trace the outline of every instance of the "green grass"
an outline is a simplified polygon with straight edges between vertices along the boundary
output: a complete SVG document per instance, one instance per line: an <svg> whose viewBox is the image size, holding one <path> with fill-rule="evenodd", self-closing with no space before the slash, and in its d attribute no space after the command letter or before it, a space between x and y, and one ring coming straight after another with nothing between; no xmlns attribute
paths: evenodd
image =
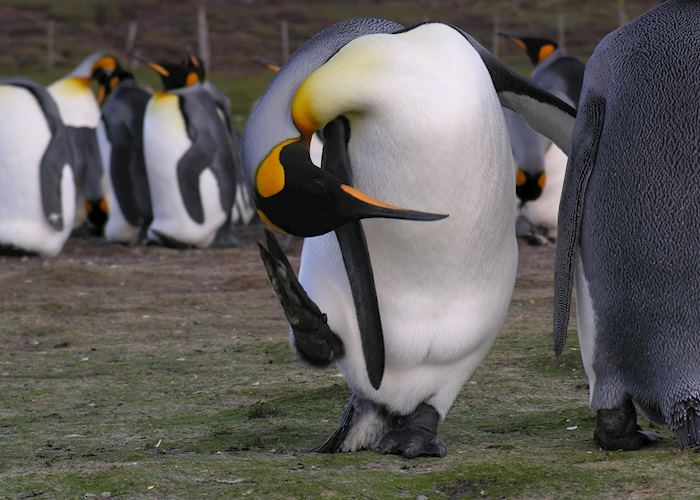
<svg viewBox="0 0 700 500"><path fill-rule="evenodd" d="M549 269L554 250L521 247L521 269L508 320L491 353L462 391L439 431L449 447L445 459L409 459L366 452L328 456L305 453L332 433L350 392L335 370L313 370L300 364L287 345L285 319L264 276L254 244L235 250L177 252L163 249L111 247L95 241L72 241L59 259L0 259L0 331L4 346L0 354L0 498L32 497L67 498L107 494L131 498L253 497L257 498L362 497L436 498L489 497L542 497L589 498L630 496L687 496L700 494L697 479L700 455L676 450L672 434L662 428L663 442L639 452L603 452L592 441L594 414L587 409L587 388L573 332L562 361L553 359L549 329L551 310L551 272L536 269Z"/></svg>

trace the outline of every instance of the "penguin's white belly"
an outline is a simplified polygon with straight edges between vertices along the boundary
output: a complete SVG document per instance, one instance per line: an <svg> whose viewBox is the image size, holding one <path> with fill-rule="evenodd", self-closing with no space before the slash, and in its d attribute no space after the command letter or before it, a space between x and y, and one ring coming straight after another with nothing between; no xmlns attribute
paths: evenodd
<svg viewBox="0 0 700 500"><path fill-rule="evenodd" d="M71 225L66 221L72 221L75 213L75 186L72 171L69 165L64 166L61 178L62 205L64 225L63 231L56 231L46 222L43 211L40 181L40 164L51 136L45 117L38 103L29 91L15 86L0 86L0 107L3 111L3 119L4 129L0 131L0 244L10 245L47 256L55 256L60 252L70 233Z"/></svg>
<svg viewBox="0 0 700 500"><path fill-rule="evenodd" d="M568 157L553 143L545 155L544 162L544 169L546 176L546 181L545 186L539 198L531 202L526 203L522 210L522 214L528 218L535 225L547 229L547 236L553 239L557 237L557 228L559 207Z"/></svg>
<svg viewBox="0 0 700 500"><path fill-rule="evenodd" d="M131 244L135 243L138 237L139 228L128 223L124 216L118 199L115 193L111 175L111 155L112 147L107 136L104 125L101 121L97 129L97 138L101 157L104 168L104 191L108 206L109 212L107 223L105 227L105 237L107 241L119 243L127 243Z"/></svg>
<svg viewBox="0 0 700 500"><path fill-rule="evenodd" d="M191 219L182 200L177 177L177 166L180 159L191 145L180 110L177 96L170 94L153 96L147 107L144 122L144 154L153 210L153 221L149 229L149 234L156 232L184 244L200 247L207 247L212 243L217 231L226 220L226 215L221 206L218 182L209 168L205 168L199 178L199 189L202 201L204 216L204 221L201 225Z"/></svg>
<svg viewBox="0 0 700 500"><path fill-rule="evenodd" d="M592 402L596 380L596 376L593 365L595 350L596 331L595 320L595 314L588 284L583 271L582 261L580 255L580 249L577 249L577 255L575 265L576 303L578 337L582 360L589 384L589 400Z"/></svg>
<svg viewBox="0 0 700 500"><path fill-rule="evenodd" d="M100 120L100 112L98 104L91 89L89 84L77 78L68 77L58 81L49 86L47 89L54 99L59 109L59 112L63 121L66 126L96 128Z"/></svg>

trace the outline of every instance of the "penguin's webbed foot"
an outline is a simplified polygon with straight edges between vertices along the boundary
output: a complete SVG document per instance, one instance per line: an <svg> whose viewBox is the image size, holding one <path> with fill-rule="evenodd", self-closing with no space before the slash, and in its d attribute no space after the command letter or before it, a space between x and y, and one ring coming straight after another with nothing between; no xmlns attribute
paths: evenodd
<svg viewBox="0 0 700 500"><path fill-rule="evenodd" d="M594 433L594 441L603 449L612 451L619 450L637 450L660 439L659 434L649 431L644 431L637 423L636 409L631 399L627 399L622 405L616 408L598 410L596 420L596 427Z"/></svg>
<svg viewBox="0 0 700 500"><path fill-rule="evenodd" d="M303 360L314 366L324 367L344 355L344 348L341 339L328 327L326 315L322 313L316 304L310 299L297 279L291 266L275 237L271 232L266 230L267 249L259 243L260 253L271 283L283 308L286 317L292 327L297 351Z"/></svg>
<svg viewBox="0 0 700 500"><path fill-rule="evenodd" d="M393 429L382 438L377 447L377 451L384 454L398 454L408 458L413 458L421 456L427 456L444 457L446 453L446 444L437 434L437 426L439 419L439 413L431 406L423 402L409 415L397 418Z"/></svg>
<svg viewBox="0 0 700 500"><path fill-rule="evenodd" d="M233 247L240 246L240 240L235 236L233 227L228 220L218 231L211 246L214 248L229 248Z"/></svg>

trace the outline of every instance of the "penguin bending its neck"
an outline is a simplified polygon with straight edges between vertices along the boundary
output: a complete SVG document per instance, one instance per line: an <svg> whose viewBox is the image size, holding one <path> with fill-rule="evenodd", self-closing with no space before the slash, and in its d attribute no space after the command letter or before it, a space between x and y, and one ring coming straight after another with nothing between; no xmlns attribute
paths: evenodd
<svg viewBox="0 0 700 500"><path fill-rule="evenodd" d="M554 334L556 354L561 354L567 334L572 286L575 275L580 350L590 387L590 408L597 412L594 440L605 449L636 449L654 440L654 434L642 431L637 424L635 404L652 420L669 426L681 448L700 446L700 310L697 305L700 294L700 272L697 255L700 244L700 178L697 174L700 163L700 72L700 2L670 0L606 36L597 46L586 67L578 119L575 126L560 208L555 283Z"/></svg>
<svg viewBox="0 0 700 500"><path fill-rule="evenodd" d="M388 454L445 456L445 443L437 435L437 423L444 418L463 384L485 357L504 321L515 279L517 248L513 231L515 208L512 155L500 106L504 103L523 112L535 127L554 136L568 149L567 131L573 124L573 109L506 69L470 36L447 24L430 23L407 29L389 21L364 19L343 22L316 35L291 57L252 112L243 136L243 163L254 188L258 211L264 222L305 238L298 281L271 232L260 254L291 326L291 342L301 358L320 367L335 361L354 395L337 431L316 451L333 452L372 448ZM310 162L308 146L313 132L322 129L325 142L321 169Z"/></svg>
<svg viewBox="0 0 700 500"><path fill-rule="evenodd" d="M88 56L69 74L48 86L48 91L56 102L62 120L67 127L74 158L74 168L78 190L78 204L73 228L77 228L87 220L95 221L94 232L101 232L107 217L102 189L102 177L103 167L97 141L96 130L100 121L100 111L99 104L91 88L92 80L109 77L120 64L113 55L101 52L96 52Z"/></svg>

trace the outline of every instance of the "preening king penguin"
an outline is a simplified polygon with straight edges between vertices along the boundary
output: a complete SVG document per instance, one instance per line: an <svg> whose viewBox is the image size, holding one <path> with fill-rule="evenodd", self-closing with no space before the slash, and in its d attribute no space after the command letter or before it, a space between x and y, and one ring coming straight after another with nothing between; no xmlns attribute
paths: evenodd
<svg viewBox="0 0 700 500"><path fill-rule="evenodd" d="M144 154L153 211L153 220L148 230L148 240L169 246L186 247L231 246L237 244L231 224L231 215L235 192L235 168L230 135L226 126L218 114L216 103L200 83L198 74L183 64L163 64L149 63L149 67L160 75L164 88L150 99L144 116Z"/></svg>
<svg viewBox="0 0 700 500"><path fill-rule="evenodd" d="M505 109L505 113L516 163L516 193L521 203L518 234L534 243L556 240L557 235L557 218L567 159L566 155L548 139L535 131L518 115ZM575 108L578 106L585 67L581 61L569 55L553 41L548 39L516 36L504 33L499 33L529 55L535 66L530 78L533 83L547 90Z"/></svg>
<svg viewBox="0 0 700 500"><path fill-rule="evenodd" d="M574 110L507 69L465 32L446 24L430 23L407 29L388 20L362 19L340 23L319 33L293 54L252 112L243 135L243 163L254 189L259 214L269 225L305 238L298 281L272 233L267 235L267 248L261 245L261 256L291 326L291 343L303 359L320 367L335 361L354 394L337 431L316 451L331 452L371 448L408 457L445 454L445 444L437 435L437 422L446 415L462 385L483 359L502 325L513 288L517 259L512 155L500 104L522 111L536 128L556 138L567 150ZM321 169L310 162L308 146L313 132L322 129L325 142Z"/></svg>
<svg viewBox="0 0 700 500"><path fill-rule="evenodd" d="M71 72L48 87L49 92L56 102L63 122L67 127L73 150L74 163L73 167L76 174L76 180L78 187L78 203L74 225L77 229L87 218L104 223L106 215L102 210L104 206L102 187L102 176L103 168L97 142L96 130L100 120L100 110L98 102L91 88L91 84L94 79L111 75L118 66L118 60L113 56L99 51L88 56Z"/></svg>
<svg viewBox="0 0 700 500"><path fill-rule="evenodd" d="M597 412L594 440L605 449L637 449L656 437L637 426L635 404L653 421L668 424L681 448L700 446L700 273L697 256L700 245L700 126L700 23L700 2L670 0L607 35L598 45L587 64L560 208L555 282L554 337L556 354L561 354L567 334L572 286L575 275L580 349L590 388L590 408Z"/></svg>
<svg viewBox="0 0 700 500"><path fill-rule="evenodd" d="M76 206L76 188L71 145L67 130L62 121L55 101L44 87L27 79L15 78L0 81L0 108L3 118L0 134L0 228L0 254L38 254L42 256L55 256L60 252L72 229Z"/></svg>
<svg viewBox="0 0 700 500"><path fill-rule="evenodd" d="M152 220L152 210L143 150L143 124L146 107L152 95L150 91L137 84L132 74L118 66L112 75L106 75L98 80L101 100L104 100L101 118L101 126L97 128L98 142L103 166L105 170L106 204L109 210L109 216L104 230L106 241L131 244L145 241L146 231Z"/></svg>

